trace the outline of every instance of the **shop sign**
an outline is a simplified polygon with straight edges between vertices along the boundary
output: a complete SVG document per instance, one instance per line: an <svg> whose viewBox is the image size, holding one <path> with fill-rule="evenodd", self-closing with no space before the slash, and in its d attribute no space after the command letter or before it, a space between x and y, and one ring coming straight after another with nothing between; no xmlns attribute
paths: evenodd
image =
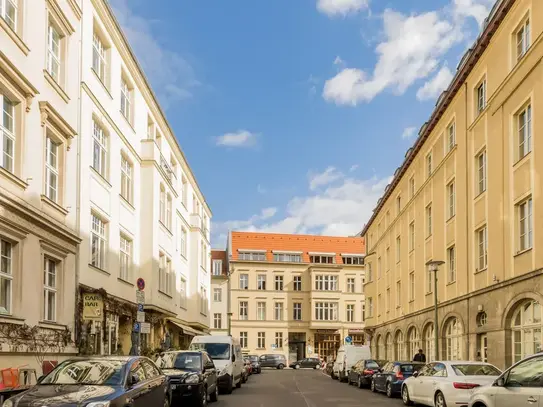
<svg viewBox="0 0 543 407"><path fill-rule="evenodd" d="M103 300L101 295L93 293L83 293L83 320L92 320L101 321L103 316Z"/></svg>
<svg viewBox="0 0 543 407"><path fill-rule="evenodd" d="M364 329L350 329L348 330L349 334L359 334L364 333Z"/></svg>
<svg viewBox="0 0 543 407"><path fill-rule="evenodd" d="M317 329L316 331L317 333L330 334L338 334L340 333L339 330L331 329Z"/></svg>

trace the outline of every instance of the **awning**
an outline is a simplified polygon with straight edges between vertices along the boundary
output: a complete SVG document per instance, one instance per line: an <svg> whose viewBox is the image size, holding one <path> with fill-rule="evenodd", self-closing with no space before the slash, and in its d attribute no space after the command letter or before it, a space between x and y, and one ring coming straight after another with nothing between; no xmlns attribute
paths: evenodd
<svg viewBox="0 0 543 407"><path fill-rule="evenodd" d="M205 335L207 334L202 331L197 330L179 322L169 319L167 320L182 330L184 334L195 336L201 335Z"/></svg>

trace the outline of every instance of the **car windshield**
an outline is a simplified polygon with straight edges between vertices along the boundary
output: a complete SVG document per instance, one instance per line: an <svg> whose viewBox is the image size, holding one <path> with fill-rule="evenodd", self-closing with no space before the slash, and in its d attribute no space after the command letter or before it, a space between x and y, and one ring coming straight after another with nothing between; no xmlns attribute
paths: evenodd
<svg viewBox="0 0 543 407"><path fill-rule="evenodd" d="M366 361L366 368L369 369L379 369L379 365L374 361Z"/></svg>
<svg viewBox="0 0 543 407"><path fill-rule="evenodd" d="M400 371L403 373L411 373L411 374L415 371L419 369L423 365L412 364L404 364L400 365Z"/></svg>
<svg viewBox="0 0 543 407"><path fill-rule="evenodd" d="M121 385L123 380L123 376L122 372L125 362L117 360L79 360L75 361L68 361L64 362L58 366L39 383L45 385L66 385L70 384L85 385L93 385L116 386Z"/></svg>
<svg viewBox="0 0 543 407"><path fill-rule="evenodd" d="M194 343L189 347L193 350L202 350L206 351L213 360L230 360L230 345L226 343Z"/></svg>
<svg viewBox="0 0 543 407"><path fill-rule="evenodd" d="M257 355L251 355L247 357L249 358L248 359L252 362L258 362L259 359Z"/></svg>
<svg viewBox="0 0 543 407"><path fill-rule="evenodd" d="M461 376L499 376L502 372L493 366L482 364L467 364L465 365L453 365L452 368L456 375Z"/></svg>
<svg viewBox="0 0 543 407"><path fill-rule="evenodd" d="M162 369L178 369L194 371L201 371L201 355L197 353L183 352L174 352L172 353L167 353L160 355L156 361L157 366Z"/></svg>

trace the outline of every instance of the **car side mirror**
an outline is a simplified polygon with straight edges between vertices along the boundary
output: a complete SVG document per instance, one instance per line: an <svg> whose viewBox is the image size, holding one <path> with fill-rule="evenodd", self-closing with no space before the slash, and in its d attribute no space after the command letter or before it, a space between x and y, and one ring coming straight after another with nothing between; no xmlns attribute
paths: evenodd
<svg viewBox="0 0 543 407"><path fill-rule="evenodd" d="M204 370L206 371L215 369L215 367L213 363L209 363L204 366Z"/></svg>
<svg viewBox="0 0 543 407"><path fill-rule="evenodd" d="M236 357L233 353L232 358L232 362L235 362L236 361Z"/></svg>
<svg viewBox="0 0 543 407"><path fill-rule="evenodd" d="M501 377L497 379L494 384L497 387L503 387L505 386L505 382L504 378Z"/></svg>
<svg viewBox="0 0 543 407"><path fill-rule="evenodd" d="M419 372L418 371L414 371L412 376L416 378L417 377L419 376Z"/></svg>
<svg viewBox="0 0 543 407"><path fill-rule="evenodd" d="M129 379L129 386L132 387L138 384L140 381L139 377L135 375L131 375Z"/></svg>

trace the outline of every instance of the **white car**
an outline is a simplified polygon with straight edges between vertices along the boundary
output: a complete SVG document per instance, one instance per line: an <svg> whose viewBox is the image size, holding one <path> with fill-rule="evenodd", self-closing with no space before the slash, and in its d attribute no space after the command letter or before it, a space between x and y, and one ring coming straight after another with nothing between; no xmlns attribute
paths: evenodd
<svg viewBox="0 0 543 407"><path fill-rule="evenodd" d="M522 360L511 367L507 370L489 386L482 387L473 392L470 398L469 407L535 407L543 405L540 400L543 399L543 353L539 353Z"/></svg>
<svg viewBox="0 0 543 407"><path fill-rule="evenodd" d="M437 361L429 363L402 384L402 398L405 405L411 405L416 402L427 406L444 407L467 407L472 393L477 387L493 383L502 372L493 365L482 362L456 361Z"/></svg>

